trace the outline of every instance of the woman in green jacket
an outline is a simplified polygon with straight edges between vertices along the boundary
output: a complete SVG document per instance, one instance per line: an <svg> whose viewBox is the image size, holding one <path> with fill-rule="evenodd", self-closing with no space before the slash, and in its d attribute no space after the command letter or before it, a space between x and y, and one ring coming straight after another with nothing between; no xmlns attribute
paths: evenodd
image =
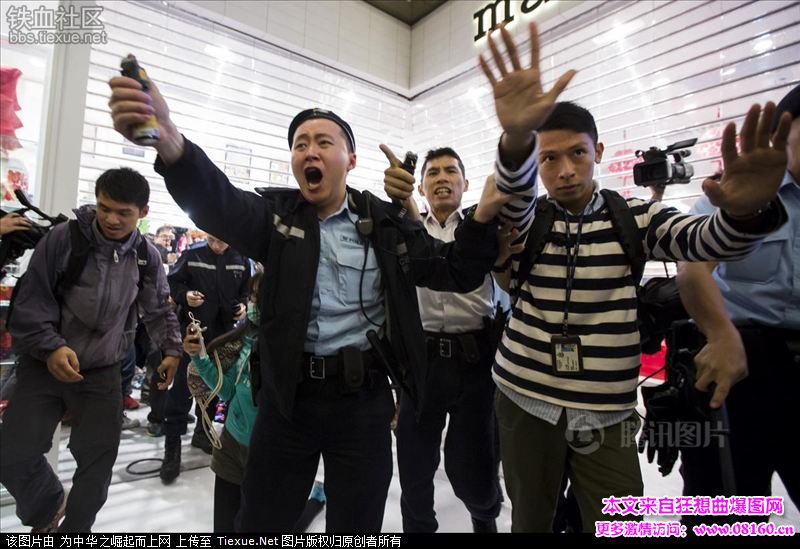
<svg viewBox="0 0 800 549"><path fill-rule="evenodd" d="M255 396L251 387L250 362L252 350L257 350L257 338L259 319L257 292L261 273L251 278L249 299L247 307L247 320L229 332L211 341L205 350L199 331L189 325L183 348L192 359L192 365L207 386L218 391L219 398L227 402L228 406L224 427L218 440L210 433L213 446L211 468L215 473L214 504L214 532L233 532L235 518L240 506L240 493L249 444L256 416ZM316 483L304 515L308 523L320 511L325 500L324 490ZM304 530L309 525L301 519L297 529Z"/></svg>

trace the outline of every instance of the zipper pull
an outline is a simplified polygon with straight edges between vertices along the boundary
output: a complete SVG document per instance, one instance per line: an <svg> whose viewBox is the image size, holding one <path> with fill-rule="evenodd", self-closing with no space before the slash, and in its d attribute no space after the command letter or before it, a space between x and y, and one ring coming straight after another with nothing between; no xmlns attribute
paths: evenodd
<svg viewBox="0 0 800 549"><path fill-rule="evenodd" d="M113 254L113 259L115 264L119 263L119 257L116 249L114 249Z"/></svg>

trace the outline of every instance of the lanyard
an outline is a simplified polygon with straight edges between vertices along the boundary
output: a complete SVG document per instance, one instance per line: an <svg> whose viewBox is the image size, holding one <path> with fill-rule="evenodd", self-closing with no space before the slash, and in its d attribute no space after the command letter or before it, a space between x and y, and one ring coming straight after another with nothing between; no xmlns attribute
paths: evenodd
<svg viewBox="0 0 800 549"><path fill-rule="evenodd" d="M568 312L574 278L576 273L577 262L584 217L587 208L584 208L579 219L574 245L574 252L572 247L570 227L567 210L564 208L564 217L566 236L566 289L562 327L562 336L568 336ZM588 209L594 211L594 204L597 198L596 193Z"/></svg>

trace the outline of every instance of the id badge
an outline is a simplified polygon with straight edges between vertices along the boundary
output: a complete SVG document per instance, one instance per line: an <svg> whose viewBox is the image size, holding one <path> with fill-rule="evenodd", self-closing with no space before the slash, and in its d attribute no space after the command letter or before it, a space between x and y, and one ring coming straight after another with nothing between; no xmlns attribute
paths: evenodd
<svg viewBox="0 0 800 549"><path fill-rule="evenodd" d="M577 375L583 372L582 354L580 338L577 336L571 336L555 335L551 337L551 354L553 370L555 375Z"/></svg>

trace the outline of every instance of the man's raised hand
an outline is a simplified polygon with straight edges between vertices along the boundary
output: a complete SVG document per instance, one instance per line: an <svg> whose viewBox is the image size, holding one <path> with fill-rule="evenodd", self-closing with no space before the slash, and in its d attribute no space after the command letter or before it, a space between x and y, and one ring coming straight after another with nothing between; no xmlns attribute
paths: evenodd
<svg viewBox="0 0 800 549"><path fill-rule="evenodd" d="M495 69L494 70L482 54L478 57L480 65L492 87L498 119L508 137L515 141L521 140L529 143L533 140L531 133L537 130L544 122L552 111L559 96L577 72L570 69L560 77L549 91L545 92L542 87L539 63L539 39L536 23L529 23L531 60L529 68L523 69L512 37L503 24L499 30L508 55L508 63L504 58L494 38L496 31L492 31L487 39Z"/></svg>
<svg viewBox="0 0 800 549"><path fill-rule="evenodd" d="M384 190L390 199L401 202L408 211L410 219L419 219L419 213L416 203L412 197L414 190L415 176L402 168L402 161L398 159L391 149L386 144L380 144L379 147L386 157L390 165L384 172Z"/></svg>
<svg viewBox="0 0 800 549"><path fill-rule="evenodd" d="M489 175L483 188L481 196L473 216L475 220L481 223L489 223L499 214L503 206L512 200L514 195L505 193L498 189L493 175Z"/></svg>
<svg viewBox="0 0 800 549"><path fill-rule="evenodd" d="M783 113L774 136L770 136L769 131L775 108L773 102L768 102L762 111L759 104L752 105L745 117L740 136L741 153L736 149L736 123L730 122L723 131L721 149L724 167L723 175L719 181L710 178L703 181L703 189L712 204L736 217L747 217L755 214L767 204L774 199L783 179L787 162L786 144L791 124L791 116L787 113Z"/></svg>

